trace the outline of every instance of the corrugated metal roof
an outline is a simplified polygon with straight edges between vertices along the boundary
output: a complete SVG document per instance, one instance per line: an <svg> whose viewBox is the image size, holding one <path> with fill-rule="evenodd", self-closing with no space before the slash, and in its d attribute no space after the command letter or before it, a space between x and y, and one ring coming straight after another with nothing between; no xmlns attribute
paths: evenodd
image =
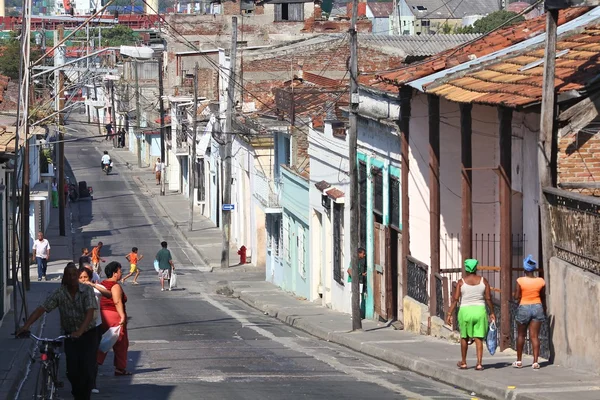
<svg viewBox="0 0 600 400"><path fill-rule="evenodd" d="M500 9L498 0L471 0L467 1L463 0L405 0L412 13L418 18L433 19L460 19L466 16L481 15L486 15Z"/></svg>
<svg viewBox="0 0 600 400"><path fill-rule="evenodd" d="M451 75L442 81L435 82L425 88L428 93L435 94L454 102L476 103L517 107L539 102L542 97L544 63L544 41L538 42L500 58L495 62L472 67L470 72ZM579 91L583 90L589 85L597 85L600 71L600 15L579 34L578 26L574 26L572 31L565 33L558 38L557 51L555 87L558 92Z"/></svg>
<svg viewBox="0 0 600 400"><path fill-rule="evenodd" d="M389 35L367 34L359 34L358 38L359 42L365 42L372 46L397 50L401 50L405 56L421 57L434 55L446 50L476 39L481 35L475 34L438 34L416 35Z"/></svg>

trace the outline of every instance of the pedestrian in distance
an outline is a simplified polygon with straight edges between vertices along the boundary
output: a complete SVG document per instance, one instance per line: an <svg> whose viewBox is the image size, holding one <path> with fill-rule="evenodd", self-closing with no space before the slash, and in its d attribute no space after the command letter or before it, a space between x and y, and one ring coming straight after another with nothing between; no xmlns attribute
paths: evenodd
<svg viewBox="0 0 600 400"><path fill-rule="evenodd" d="M124 284L127 279L135 274L133 281L133 285L138 285L137 280L140 274L140 270L138 267L138 263L143 259L143 255L138 254L138 247L133 247L131 252L125 257L130 264L130 270L128 275L123 278L121 283Z"/></svg>
<svg viewBox="0 0 600 400"><path fill-rule="evenodd" d="M102 296L108 299L112 299L112 293L99 283L94 283L92 280L93 277L91 269L83 267L79 269L79 283L90 286L93 289L97 304L99 308L95 313L95 317L94 319L96 326L96 331L97 339L94 354L97 354L102 334L102 321L100 305ZM95 371L92 382L92 388L91 392L96 394L99 393L96 383L98 371L98 365L96 360L94 358Z"/></svg>
<svg viewBox="0 0 600 400"><path fill-rule="evenodd" d="M157 160L154 167L156 180L156 184L159 185L161 184L162 174L164 170L164 164L159 157Z"/></svg>
<svg viewBox="0 0 600 400"><path fill-rule="evenodd" d="M96 246L92 249L91 258L92 266L95 272L100 276L102 271L101 270L100 262L105 262L107 261L100 256L100 252L103 246L103 242L98 242L97 246Z"/></svg>
<svg viewBox="0 0 600 400"><path fill-rule="evenodd" d="M89 250L87 247L83 247L85 248L82 248L82 253L79 259L79 266L80 268L84 266L85 263L91 264L91 258Z"/></svg>
<svg viewBox="0 0 600 400"><path fill-rule="evenodd" d="M464 263L465 273L463 278L459 281L452 299L452 303L448 313L447 321L448 325L452 325L452 321L455 310L460 301L458 316L458 322L461 338L461 361L457 362L458 369L467 369L466 357L470 339L474 339L476 346L477 362L475 370L482 371L484 368L482 364L483 346L483 342L487 335L488 329L488 317L486 309L486 303L491 313L489 317L492 322L496 320L491 296L491 292L489 284L486 279L476 274L477 270L478 261L474 259L466 259Z"/></svg>
<svg viewBox="0 0 600 400"><path fill-rule="evenodd" d="M58 208L59 202L58 189L58 185L56 179L57 178L53 178L51 189L52 193L52 207L54 208Z"/></svg>
<svg viewBox="0 0 600 400"><path fill-rule="evenodd" d="M125 146L125 137L126 133L125 129L121 128L119 131L118 141L119 143L119 148L124 148Z"/></svg>
<svg viewBox="0 0 600 400"><path fill-rule="evenodd" d="M17 337L22 337L41 316L57 308L59 309L61 330L66 335L70 335L70 338L65 340L64 345L66 360L67 375L72 387L72 394L75 400L90 400L95 370L95 363L97 340L96 322L93 315L99 308L92 288L79 282L79 272L75 263L69 262L64 270L61 286L50 294L42 305L37 308L30 316L22 328L18 329L16 333Z"/></svg>
<svg viewBox="0 0 600 400"><path fill-rule="evenodd" d="M107 264L105 268L106 280L100 283L113 294L111 300L103 297L100 303L100 307L102 318L102 331L105 332L110 328L119 326L121 327L118 340L113 347L114 357L115 376L121 376L132 375L127 370L127 355L129 343L127 328L127 320L126 307L127 297L118 282L122 277L122 267L120 263L114 261ZM97 357L97 361L99 365L103 365L107 354L98 350Z"/></svg>
<svg viewBox="0 0 600 400"><path fill-rule="evenodd" d="M366 250L362 247L357 250L358 254L358 262L359 284L359 292L360 300L361 318L365 319L365 314L366 308L365 304L366 288L366 277L367 273L366 262ZM351 283L352 281L352 266L351 263L347 271L348 277L348 282Z"/></svg>
<svg viewBox="0 0 600 400"><path fill-rule="evenodd" d="M38 276L38 281L42 280L46 281L47 264L50 256L50 251L51 247L47 239L44 238L44 234L42 232L38 232L37 237L33 244L32 251L33 252L32 257L37 264Z"/></svg>
<svg viewBox="0 0 600 400"><path fill-rule="evenodd" d="M105 140L110 140L112 136L112 134L113 128L111 123L109 123L105 126L106 132L106 136Z"/></svg>
<svg viewBox="0 0 600 400"><path fill-rule="evenodd" d="M166 241L162 241L161 244L161 248L156 255L155 259L158 261L159 270L158 274L161 284L161 291L165 290L164 283L165 285L165 280L170 281L171 273L175 268L172 260L172 256L170 252L167 248L168 245ZM171 290L169 286L167 290Z"/></svg>
<svg viewBox="0 0 600 400"><path fill-rule="evenodd" d="M517 345L517 361L513 362L512 366L516 368L522 368L522 355L528 329L532 346L533 354L533 361L532 368L537 371L540 367L538 360L540 349L539 333L542 325L546 318L545 287L545 280L541 277L536 276L535 272L539 266L530 254L523 262L525 276L518 278L514 298L519 304L516 314L516 318L518 332Z"/></svg>

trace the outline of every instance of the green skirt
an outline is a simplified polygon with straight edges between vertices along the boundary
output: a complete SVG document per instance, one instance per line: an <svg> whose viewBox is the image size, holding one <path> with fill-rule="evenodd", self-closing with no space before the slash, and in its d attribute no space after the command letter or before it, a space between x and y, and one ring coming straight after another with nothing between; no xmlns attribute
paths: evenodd
<svg viewBox="0 0 600 400"><path fill-rule="evenodd" d="M458 321L461 337L462 338L484 338L487 336L488 326L488 318L486 308L485 306L475 305L465 306L459 308L458 317Z"/></svg>

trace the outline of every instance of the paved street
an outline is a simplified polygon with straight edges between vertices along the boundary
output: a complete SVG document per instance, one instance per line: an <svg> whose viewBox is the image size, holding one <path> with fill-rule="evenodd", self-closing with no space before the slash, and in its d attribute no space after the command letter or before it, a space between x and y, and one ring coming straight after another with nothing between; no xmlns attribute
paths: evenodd
<svg viewBox="0 0 600 400"><path fill-rule="evenodd" d="M112 377L112 352L101 370L98 399L143 398L148 399L250 399L303 398L377 398L382 399L415 398L458 399L471 397L467 393L330 343L313 338L249 307L238 300L218 295L206 282L208 273L200 272L200 258L161 213L156 211L154 201L133 183L134 172L122 165L117 165L110 176L102 174L98 165L103 150L109 148L103 141L81 141L68 143L66 155L78 181L87 181L95 190L94 200L75 203L76 247L95 245L99 240L104 242L103 257L125 263L124 255L135 245L146 258L140 263L143 270L139 286L127 285L130 344L128 369L134 373L132 377ZM161 292L151 264L161 240L167 240L173 253L180 278L181 288L171 292ZM31 378L21 393L21 398L30 398Z"/></svg>

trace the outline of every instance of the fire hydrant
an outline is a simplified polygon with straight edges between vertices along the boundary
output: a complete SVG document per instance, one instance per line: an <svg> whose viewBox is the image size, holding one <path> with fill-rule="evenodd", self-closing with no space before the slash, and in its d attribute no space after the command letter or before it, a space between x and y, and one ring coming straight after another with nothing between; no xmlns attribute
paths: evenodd
<svg viewBox="0 0 600 400"><path fill-rule="evenodd" d="M240 257L240 264L246 264L247 256L247 249L245 246L241 246L237 253Z"/></svg>

